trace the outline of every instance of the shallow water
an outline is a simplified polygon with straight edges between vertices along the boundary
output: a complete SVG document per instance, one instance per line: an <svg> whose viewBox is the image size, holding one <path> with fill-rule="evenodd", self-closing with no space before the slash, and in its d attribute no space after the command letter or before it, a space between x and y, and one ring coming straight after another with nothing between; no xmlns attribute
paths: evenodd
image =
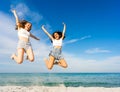
<svg viewBox="0 0 120 92"><path fill-rule="evenodd" d="M0 73L0 86L12 86L10 85L15 86L57 86L74 87L81 87L79 86L86 87L120 87L120 73Z"/></svg>

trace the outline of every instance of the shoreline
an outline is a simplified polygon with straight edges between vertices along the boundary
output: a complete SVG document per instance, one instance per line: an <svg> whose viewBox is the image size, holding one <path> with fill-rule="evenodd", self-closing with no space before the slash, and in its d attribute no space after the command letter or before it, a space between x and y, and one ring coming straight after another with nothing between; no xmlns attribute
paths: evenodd
<svg viewBox="0 0 120 92"><path fill-rule="evenodd" d="M108 87L71 87L59 86L55 87L57 86L50 87L48 86L0 86L0 92L120 92L120 87L110 87L112 88Z"/></svg>

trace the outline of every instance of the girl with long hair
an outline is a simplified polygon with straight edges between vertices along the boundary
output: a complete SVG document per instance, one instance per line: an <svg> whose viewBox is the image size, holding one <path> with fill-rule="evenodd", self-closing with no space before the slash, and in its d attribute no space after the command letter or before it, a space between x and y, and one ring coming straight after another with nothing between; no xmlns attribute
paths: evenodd
<svg viewBox="0 0 120 92"><path fill-rule="evenodd" d="M15 60L18 64L21 64L23 62L24 58L24 53L28 54L27 55L27 59L32 62L34 61L34 55L32 47L30 41L30 37L35 38L33 39L39 40L39 38L38 38L31 33L30 31L32 27L32 24L29 22L25 20L19 20L18 16L17 15L16 10L12 10L12 14L13 13L16 20L16 29L18 32L18 40L19 38L17 49L17 56L16 54L12 54L11 59Z"/></svg>
<svg viewBox="0 0 120 92"><path fill-rule="evenodd" d="M63 23L64 27L62 32L58 31L54 32L52 35L49 33L48 32L45 28L44 25L42 25L42 29L48 36L50 38L53 45L53 48L49 54L49 59L45 59L45 62L48 69L52 69L53 65L57 64L58 65L64 68L67 68L67 64L62 54L62 42L65 37L65 34L64 36L66 29L66 24Z"/></svg>

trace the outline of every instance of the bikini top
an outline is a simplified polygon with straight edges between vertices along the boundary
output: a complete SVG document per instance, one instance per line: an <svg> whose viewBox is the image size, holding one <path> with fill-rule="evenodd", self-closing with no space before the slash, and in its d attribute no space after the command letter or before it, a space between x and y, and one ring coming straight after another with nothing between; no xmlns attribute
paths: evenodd
<svg viewBox="0 0 120 92"><path fill-rule="evenodd" d="M58 40L54 39L53 42L53 46L62 46L62 38Z"/></svg>
<svg viewBox="0 0 120 92"><path fill-rule="evenodd" d="M18 36L23 36L21 37L29 38L30 36L30 32L29 32L26 30L22 28L20 28L20 30L18 32Z"/></svg>

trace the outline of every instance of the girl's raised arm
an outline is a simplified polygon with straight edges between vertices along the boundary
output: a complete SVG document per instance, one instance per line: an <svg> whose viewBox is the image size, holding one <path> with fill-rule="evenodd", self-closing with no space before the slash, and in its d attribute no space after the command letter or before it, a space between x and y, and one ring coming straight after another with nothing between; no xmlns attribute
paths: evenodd
<svg viewBox="0 0 120 92"><path fill-rule="evenodd" d="M14 16L16 20L16 24L18 27L19 29L19 20L17 15L16 10L11 10L14 15Z"/></svg>
<svg viewBox="0 0 120 92"><path fill-rule="evenodd" d="M48 36L52 41L54 39L47 31L44 26L45 25L42 25L42 29Z"/></svg>
<svg viewBox="0 0 120 92"><path fill-rule="evenodd" d="M64 36L66 29L66 25L63 21L64 28L63 26L62 38L63 40Z"/></svg>

